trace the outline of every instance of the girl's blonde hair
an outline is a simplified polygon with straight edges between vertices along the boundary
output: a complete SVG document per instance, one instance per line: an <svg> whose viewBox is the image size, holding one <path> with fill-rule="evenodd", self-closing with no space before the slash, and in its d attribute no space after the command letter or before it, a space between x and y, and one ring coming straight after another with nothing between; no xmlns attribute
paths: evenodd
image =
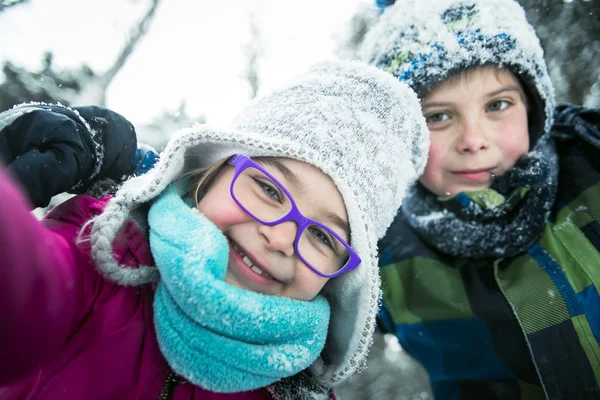
<svg viewBox="0 0 600 400"><path fill-rule="evenodd" d="M197 169L184 174L183 180L189 182L184 191L184 195L188 196L194 199L194 200L197 205L206 194L216 179L228 164L229 157L228 157L202 168Z"/></svg>
<svg viewBox="0 0 600 400"><path fill-rule="evenodd" d="M202 168L191 171L183 175L182 180L190 183L183 189L183 194L193 199L197 205L210 189L215 180L227 165L229 160L232 157L228 157ZM279 157L260 156L258 157L252 157L253 160L259 162L267 163L278 158Z"/></svg>

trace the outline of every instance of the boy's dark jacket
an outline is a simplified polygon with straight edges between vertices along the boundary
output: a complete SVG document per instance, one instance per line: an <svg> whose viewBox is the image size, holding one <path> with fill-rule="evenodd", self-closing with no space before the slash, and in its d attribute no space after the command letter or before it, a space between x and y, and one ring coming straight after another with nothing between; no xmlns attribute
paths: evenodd
<svg viewBox="0 0 600 400"><path fill-rule="evenodd" d="M480 260L453 257L436 251L417 236L400 212L380 244L384 305L380 314L380 323L384 330L396 334L404 348L428 369L436 399L600 399L600 186L600 110L561 104L556 109L552 134L559 156L559 192L542 236L526 253L511 258Z"/></svg>

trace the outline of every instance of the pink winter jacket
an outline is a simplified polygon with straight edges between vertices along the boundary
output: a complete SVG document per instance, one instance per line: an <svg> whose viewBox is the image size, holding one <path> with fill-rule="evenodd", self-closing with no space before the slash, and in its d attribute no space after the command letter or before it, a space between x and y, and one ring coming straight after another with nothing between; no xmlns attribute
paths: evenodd
<svg viewBox="0 0 600 400"><path fill-rule="evenodd" d="M154 287L147 285L139 287L124 287L103 279L95 269L87 245L76 245L76 238L82 225L89 219L102 211L109 198L98 200L88 196L77 196L53 209L40 224L30 213L25 198L0 168L0 341L0 399L157 399L165 383L169 368L159 349L153 324L153 305ZM113 245L116 258L126 265L154 265L147 240L132 222L127 222ZM184 383L175 387L172 399L273 399L266 389L236 394L218 394L209 392L189 383Z"/></svg>

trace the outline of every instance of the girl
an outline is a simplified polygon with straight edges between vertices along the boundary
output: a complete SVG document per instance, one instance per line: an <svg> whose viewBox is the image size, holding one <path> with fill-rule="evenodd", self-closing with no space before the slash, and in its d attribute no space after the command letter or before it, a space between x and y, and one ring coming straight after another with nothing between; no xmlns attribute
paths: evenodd
<svg viewBox="0 0 600 400"><path fill-rule="evenodd" d="M377 241L392 221L406 189L423 170L428 142L426 127L415 94L388 74L358 63L328 63L317 66L295 83L250 105L226 131L199 125L179 132L169 143L156 167L146 174L127 181L114 197L97 200L87 196L75 197L52 210L40 225L28 214L22 198L5 176L0 181L4 197L0 210L0 250L5 258L0 288L4 298L0 304L3 326L0 343L0 398L56 399L60 398L115 399L321 398L330 396L330 390L362 367L369 347L380 295L377 268Z"/></svg>

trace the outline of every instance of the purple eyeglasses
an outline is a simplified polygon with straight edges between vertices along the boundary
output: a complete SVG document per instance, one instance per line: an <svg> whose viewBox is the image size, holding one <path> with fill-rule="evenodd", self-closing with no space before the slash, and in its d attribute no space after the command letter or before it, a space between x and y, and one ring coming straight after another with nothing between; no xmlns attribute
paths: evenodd
<svg viewBox="0 0 600 400"><path fill-rule="evenodd" d="M298 227L294 242L295 254L311 269L320 276L327 278L332 278L354 269L360 264L361 260L359 256L343 238L330 228L318 221L308 218L301 213L289 191L275 178L260 165L249 157L245 155L235 155L228 161L235 169L230 188L230 193L234 201L251 217L263 225L272 226L289 221L294 221Z"/></svg>

